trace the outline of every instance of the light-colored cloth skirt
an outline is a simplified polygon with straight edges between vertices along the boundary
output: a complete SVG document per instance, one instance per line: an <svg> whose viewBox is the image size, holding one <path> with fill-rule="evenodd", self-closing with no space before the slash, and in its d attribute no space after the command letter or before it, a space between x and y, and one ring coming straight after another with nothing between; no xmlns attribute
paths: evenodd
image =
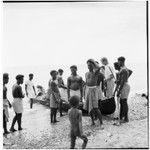
<svg viewBox="0 0 150 150"><path fill-rule="evenodd" d="M54 94L50 94L50 108L58 108L59 104L58 105L58 101L59 97L58 99L56 93L54 97Z"/></svg>
<svg viewBox="0 0 150 150"><path fill-rule="evenodd" d="M77 91L73 90L70 89L70 97L75 96L79 96L80 99L81 97L81 95L80 90L75 90Z"/></svg>
<svg viewBox="0 0 150 150"><path fill-rule="evenodd" d="M12 105L15 113L23 113L23 102L22 98L14 98Z"/></svg>
<svg viewBox="0 0 150 150"><path fill-rule="evenodd" d="M61 88L59 88L60 95L62 100L63 100L67 101L68 99L67 93L67 89Z"/></svg>
<svg viewBox="0 0 150 150"><path fill-rule="evenodd" d="M112 80L108 80L107 83L106 96L108 99L113 97L114 87L115 86L114 79L110 79Z"/></svg>
<svg viewBox="0 0 150 150"><path fill-rule="evenodd" d="M9 116L8 105L9 107L8 100L7 99L3 99L3 108L6 118L7 123L8 121Z"/></svg>
<svg viewBox="0 0 150 150"><path fill-rule="evenodd" d="M121 99L128 99L128 98L130 91L130 85L127 83L125 83L121 91L120 98Z"/></svg>
<svg viewBox="0 0 150 150"><path fill-rule="evenodd" d="M97 86L93 86L93 87L86 86L85 93L85 102L84 109L88 111L90 113L93 108L98 108L99 93L98 90Z"/></svg>

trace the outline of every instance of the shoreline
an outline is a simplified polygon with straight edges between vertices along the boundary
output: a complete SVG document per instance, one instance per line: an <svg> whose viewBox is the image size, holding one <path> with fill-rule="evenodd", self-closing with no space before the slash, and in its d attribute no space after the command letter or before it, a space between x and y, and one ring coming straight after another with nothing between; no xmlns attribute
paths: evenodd
<svg viewBox="0 0 150 150"><path fill-rule="evenodd" d="M137 95L129 100L129 122L121 125L122 126L114 126L113 123L114 121L111 116L103 116L104 130L100 130L99 125L99 120L95 121L96 125L91 127L91 121L89 116L83 116L83 130L84 134L88 137L89 141L87 147L88 148L144 148L148 148L148 128L147 109L148 107L146 98ZM69 148L70 141L69 134L69 123L68 116L60 117L58 115L58 119L60 122L55 125L50 124L49 116L50 110L46 108L39 104L35 104L32 111L28 108L24 113L23 118L23 127L27 128L21 132L17 133L10 134L7 138L3 138L5 143L12 143L12 145L7 145L3 147L6 149L16 149L14 148L20 149L24 148L25 149L48 149L52 148L54 149L61 148L65 149ZM81 147L83 141L77 138L76 147L77 148ZM11 114L10 119L9 126L11 122L13 114ZM25 106L28 107L29 105Z"/></svg>

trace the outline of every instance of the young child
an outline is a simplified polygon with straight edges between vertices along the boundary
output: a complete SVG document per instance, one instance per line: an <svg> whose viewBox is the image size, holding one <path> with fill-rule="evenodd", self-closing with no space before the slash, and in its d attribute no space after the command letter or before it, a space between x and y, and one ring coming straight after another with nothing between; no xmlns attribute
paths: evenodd
<svg viewBox="0 0 150 150"><path fill-rule="evenodd" d="M82 114L81 110L78 109L80 98L77 96L72 96L69 101L71 106L71 108L68 112L70 124L70 134L71 142L70 149L74 149L75 145L76 138L78 137L82 139L83 140L82 149L85 149L88 141L87 137L84 134L83 136L82 127Z"/></svg>
<svg viewBox="0 0 150 150"><path fill-rule="evenodd" d="M60 122L56 120L57 112L58 107L60 99L60 95L58 87L58 84L56 78L57 80L57 71L53 70L50 72L50 74L52 78L52 79L49 84L50 88L49 86L50 90L50 101L51 115L51 123L53 123Z"/></svg>

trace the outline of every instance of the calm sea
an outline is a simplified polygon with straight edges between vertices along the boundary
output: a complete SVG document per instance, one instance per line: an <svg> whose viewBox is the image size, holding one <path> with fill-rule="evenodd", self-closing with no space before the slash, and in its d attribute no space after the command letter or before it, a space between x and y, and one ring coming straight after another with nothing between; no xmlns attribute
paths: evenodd
<svg viewBox="0 0 150 150"><path fill-rule="evenodd" d="M25 76L24 80L25 82L28 78L28 74L31 73L35 74L34 75L34 81L35 86L40 85L42 85L47 91L48 83L48 82L50 78L50 70L54 69L59 70L57 69L61 68L64 70L64 74L63 77L66 85L67 79L67 78L70 74L69 64L68 66L63 66L61 65L57 66L53 65L49 65L47 66L37 66L19 67L15 67L3 68L3 72L5 72L9 73L10 81L9 79L9 84L7 85L8 89L8 95L9 99L12 99L11 92L12 87L15 82L16 82L15 77L18 74L22 74ZM131 86L131 91L130 96L136 93L146 93L147 91L147 68L146 64L139 63L136 63L128 65L128 69L129 67L133 72L132 76L130 77L129 82ZM86 64L82 64L78 65L78 74L84 78L82 79L85 79L84 75L87 70L87 68ZM24 89L24 83L23 86L23 91Z"/></svg>

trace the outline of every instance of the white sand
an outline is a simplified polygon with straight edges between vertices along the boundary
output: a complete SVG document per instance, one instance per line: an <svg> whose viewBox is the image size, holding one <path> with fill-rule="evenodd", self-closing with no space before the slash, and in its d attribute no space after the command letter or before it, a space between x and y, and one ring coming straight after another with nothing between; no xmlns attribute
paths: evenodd
<svg viewBox="0 0 150 150"><path fill-rule="evenodd" d="M104 126L105 128L106 129L97 131L95 134L89 137L89 142L87 147L90 148L147 148L148 146L148 131L147 112L147 100L139 95L136 95L136 96L129 99L129 119L130 119L129 123L122 124L121 126L116 126L112 125L111 126L112 122L104 121Z"/></svg>

